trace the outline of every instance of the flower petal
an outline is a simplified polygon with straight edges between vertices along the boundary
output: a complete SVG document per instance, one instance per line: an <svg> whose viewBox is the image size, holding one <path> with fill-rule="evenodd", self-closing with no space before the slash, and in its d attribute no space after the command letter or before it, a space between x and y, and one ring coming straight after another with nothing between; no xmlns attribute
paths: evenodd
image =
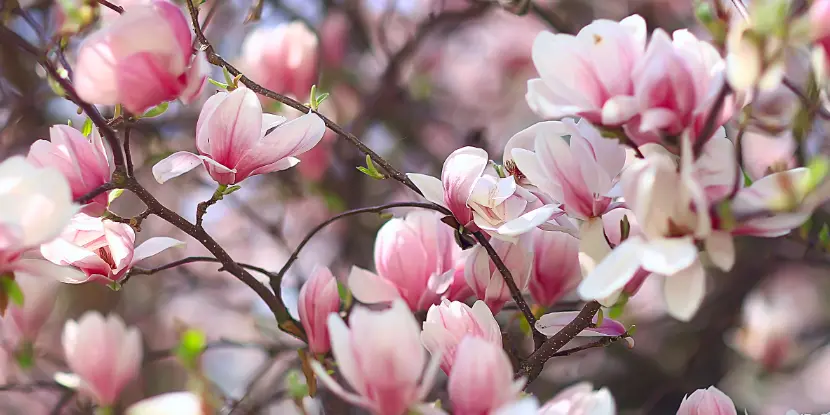
<svg viewBox="0 0 830 415"><path fill-rule="evenodd" d="M352 267L348 279L348 286L355 298L361 302L368 304L390 302L401 297L397 289L392 283L376 274L364 269L357 267Z"/></svg>
<svg viewBox="0 0 830 415"><path fill-rule="evenodd" d="M648 244L638 237L630 237L614 249L587 275L577 289L578 294L584 299L591 300L601 299L609 296L625 286L629 282L641 265L640 253Z"/></svg>
<svg viewBox="0 0 830 415"><path fill-rule="evenodd" d="M155 237L149 239L135 248L133 255L132 264L136 263L141 260L157 254L167 249L174 247L184 246L185 242L169 237Z"/></svg>
<svg viewBox="0 0 830 415"><path fill-rule="evenodd" d="M664 284L664 294L668 313L679 320L684 321L689 321L699 308L705 295L705 271L700 261L693 261L695 262L685 269L672 275L667 275Z"/></svg>
<svg viewBox="0 0 830 415"><path fill-rule="evenodd" d="M549 204L523 214L516 218L505 223L498 228L496 232L502 235L509 236L516 236L530 231L546 222L559 209L554 205Z"/></svg>
<svg viewBox="0 0 830 415"><path fill-rule="evenodd" d="M153 174L158 183L162 184L171 179L179 176L202 164L202 157L186 151L180 151L169 156L155 164L152 169Z"/></svg>
<svg viewBox="0 0 830 415"><path fill-rule="evenodd" d="M21 259L15 263L16 268L29 274L49 278L53 278L61 282L72 284L84 283L89 280L88 276L74 267L60 266L44 260L34 259Z"/></svg>
<svg viewBox="0 0 830 415"><path fill-rule="evenodd" d="M691 236L681 238L668 238L650 239L641 253L642 268L655 273L666 275L671 275L680 271L688 267L697 259L697 249Z"/></svg>
<svg viewBox="0 0 830 415"><path fill-rule="evenodd" d="M733 239L730 233L721 231L713 231L705 241L705 248L708 255L712 262L719 268L724 271L729 271L735 263L735 248Z"/></svg>
<svg viewBox="0 0 830 415"><path fill-rule="evenodd" d="M407 176L422 193L425 199L438 205L446 207L444 202L443 187L440 179L429 175L413 173L408 173Z"/></svg>

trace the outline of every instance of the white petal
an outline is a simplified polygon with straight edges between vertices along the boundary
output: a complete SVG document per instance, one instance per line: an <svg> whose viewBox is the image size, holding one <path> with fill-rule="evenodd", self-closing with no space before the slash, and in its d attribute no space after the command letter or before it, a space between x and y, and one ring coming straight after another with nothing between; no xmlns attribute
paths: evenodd
<svg viewBox="0 0 830 415"><path fill-rule="evenodd" d="M578 288L578 294L584 299L592 300L601 299L609 296L625 286L631 279L640 267L640 253L647 245L640 237L630 237L618 246L595 267L591 273L587 275Z"/></svg>
<svg viewBox="0 0 830 415"><path fill-rule="evenodd" d="M664 285L664 294L668 313L677 319L683 321L689 321L696 312L702 302L705 292L705 271L700 261L695 261L691 266L672 275L667 275Z"/></svg>
<svg viewBox="0 0 830 415"><path fill-rule="evenodd" d="M72 284L85 283L89 278L86 274L73 267L56 265L48 261L36 259L21 259L15 263L15 267L31 275L49 278L53 278L61 282Z"/></svg>
<svg viewBox="0 0 830 415"><path fill-rule="evenodd" d="M198 395L188 392L175 392L160 395L145 399L127 408L126 415L202 415L202 402Z"/></svg>
<svg viewBox="0 0 830 415"><path fill-rule="evenodd" d="M326 388L347 402L359 406L366 408L371 408L371 404L362 397L356 394L348 392L329 375L327 370L316 360L312 360L311 362L312 369L317 377Z"/></svg>
<svg viewBox="0 0 830 415"><path fill-rule="evenodd" d="M524 214L516 218L505 223L497 229L497 233L507 236L516 236L530 231L546 222L557 210L556 206L552 205L544 205L544 206Z"/></svg>
<svg viewBox="0 0 830 415"><path fill-rule="evenodd" d="M706 252L713 263L719 268L724 271L729 271L735 263L735 248L733 238L728 232L718 231L713 231L705 241Z"/></svg>
<svg viewBox="0 0 830 415"><path fill-rule="evenodd" d="M208 157L184 151L180 151L173 154L155 164L152 169L153 174L158 183L162 184L171 179L179 176L187 172L200 165L203 161L209 163L214 166L219 170L223 172L235 172L235 170L231 169L219 163Z"/></svg>
<svg viewBox="0 0 830 415"><path fill-rule="evenodd" d="M446 207L444 202L443 187L441 180L435 177L422 174L410 173L406 175L423 194L427 200L438 205Z"/></svg>
<svg viewBox="0 0 830 415"><path fill-rule="evenodd" d="M132 264L136 263L141 260L157 254L169 248L181 246L185 246L185 242L169 237L155 237L149 239L134 249Z"/></svg>
<svg viewBox="0 0 830 415"><path fill-rule="evenodd" d="M648 241L641 254L642 258L642 267L647 270L656 273L666 275L670 275L688 267L696 260L698 251L691 236L681 238L668 238L652 239Z"/></svg>

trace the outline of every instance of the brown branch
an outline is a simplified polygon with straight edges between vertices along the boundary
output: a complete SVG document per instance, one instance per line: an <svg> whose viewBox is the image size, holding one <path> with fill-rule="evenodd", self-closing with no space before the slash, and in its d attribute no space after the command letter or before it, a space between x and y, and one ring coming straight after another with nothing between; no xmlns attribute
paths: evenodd
<svg viewBox="0 0 830 415"><path fill-rule="evenodd" d="M552 357L560 357L567 356L586 350L596 348L605 347L618 341L631 337L627 332L617 336L610 336L602 337L595 341L579 346L559 351L553 354Z"/></svg>
<svg viewBox="0 0 830 415"><path fill-rule="evenodd" d="M515 303L529 324L533 335L535 346L537 349L545 342L546 338L543 334L538 331L536 327L536 319L512 276L511 272L481 231L477 231L472 234L480 245L484 248L498 270L505 282Z"/></svg>
<svg viewBox="0 0 830 415"><path fill-rule="evenodd" d="M822 118L826 119L830 119L830 111L823 107L820 102L816 102L801 90L790 79L784 78L781 83L797 96L802 102L809 112L817 114Z"/></svg>
<svg viewBox="0 0 830 415"><path fill-rule="evenodd" d="M137 267L133 267L129 272L127 277L134 275L150 275L180 266L192 263L205 262L218 263L222 264L220 260L212 257L198 256L191 256L171 262L155 268L145 269ZM273 275L273 273L263 268L248 264L242 263L236 263L241 267L255 271L268 276Z"/></svg>
<svg viewBox="0 0 830 415"><path fill-rule="evenodd" d="M516 376L527 376L529 384L538 377L544 367L545 363L551 358L555 356L557 352L580 333L591 325L594 317L602 306L597 301L591 301L585 305L574 320L569 323L553 336L548 339L534 352L525 360L520 365Z"/></svg>
<svg viewBox="0 0 830 415"><path fill-rule="evenodd" d="M101 194L117 188L112 182L108 182L101 185L87 193L81 196L74 200L74 202L82 205L87 203L93 199Z"/></svg>
<svg viewBox="0 0 830 415"><path fill-rule="evenodd" d="M313 228L300 243L283 266L276 275L272 275L270 282L272 288L275 292L279 292L279 288L283 277L291 266L298 258L300 252L311 239L316 234L330 224L340 219L351 216L366 213L379 213L391 208L406 207L415 207L429 209L447 214L448 212L445 208L431 203L417 202L398 202L375 206L355 209L343 212L330 218Z"/></svg>
<svg viewBox="0 0 830 415"><path fill-rule="evenodd" d="M237 69L218 54L205 36L198 23L198 8L194 5L193 0L186 0L197 39L202 45L208 61L213 65L225 68L233 76L240 76L240 82L253 91L261 95L279 102L304 113L312 112L318 115L329 129L338 134L371 158L373 162L379 165L396 181L400 182L419 194L422 193L406 175L396 169L352 134L346 131L337 124L320 113L287 96L275 92L263 87L244 75Z"/></svg>
<svg viewBox="0 0 830 415"><path fill-rule="evenodd" d="M134 177L134 168L133 161L131 155L130 143L131 131L131 127L129 123L130 122L126 122L124 128L124 133L123 148L125 156L126 164L126 172L128 177Z"/></svg>
<svg viewBox="0 0 830 415"><path fill-rule="evenodd" d="M114 4L107 0L97 0L98 3L120 14L124 12L124 11L123 7Z"/></svg>
<svg viewBox="0 0 830 415"><path fill-rule="evenodd" d="M727 82L725 80L715 99L715 103L704 122L704 124L694 142L693 153L695 157L700 154L704 146L715 132L719 126L716 124L721 114L727 95L731 92L731 88Z"/></svg>
<svg viewBox="0 0 830 415"><path fill-rule="evenodd" d="M102 219L106 219L114 222L128 224L137 232L141 232L141 225L146 218L153 213L148 209L146 209L139 214L133 217L125 218L111 212L112 211L107 210L102 217Z"/></svg>

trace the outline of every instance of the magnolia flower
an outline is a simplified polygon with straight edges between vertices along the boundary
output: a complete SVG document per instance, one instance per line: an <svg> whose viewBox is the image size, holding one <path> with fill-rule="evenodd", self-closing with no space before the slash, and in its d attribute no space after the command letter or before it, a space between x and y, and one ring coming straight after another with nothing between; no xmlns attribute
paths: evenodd
<svg viewBox="0 0 830 415"><path fill-rule="evenodd" d="M422 174L408 173L407 177L417 186L427 200L449 209L460 225L468 228L473 227L473 213L467 202L475 182L483 173L488 163L489 159L485 150L473 147L463 147L450 154L444 162L441 179Z"/></svg>
<svg viewBox="0 0 830 415"><path fill-rule="evenodd" d="M203 107L196 125L196 145L200 155L184 151L175 153L153 166L154 177L160 184L203 164L217 184L232 185L240 182L250 176L288 169L300 162L296 157L314 147L321 139L325 131L325 125L318 115L311 112L287 123L284 117L263 113L261 105L254 92L241 86L232 92L220 92L209 98Z"/></svg>
<svg viewBox="0 0 830 415"><path fill-rule="evenodd" d="M111 152L103 143L97 129L93 129L90 139L85 138L81 132L67 125L56 125L50 128L50 140L37 140L31 146L26 160L33 165L40 167L53 167L58 169L68 181L71 189L73 199L79 198L109 181L114 170L114 166L109 162L112 158ZM108 194L104 192L90 201L84 208L85 212L91 215L101 215L108 207Z"/></svg>
<svg viewBox="0 0 830 415"><path fill-rule="evenodd" d="M730 25L726 41L726 74L728 82L733 89L740 92L748 92L757 86L760 91L768 91L777 87L783 79L785 68L785 60L779 50L782 46L781 39L771 36L760 37L752 29L751 21L741 20Z"/></svg>
<svg viewBox="0 0 830 415"><path fill-rule="evenodd" d="M242 45L242 65L250 78L261 85L278 93L289 94L299 98L307 97L312 85L317 81L317 68L318 40L314 33L307 28L305 24L299 21L277 25L273 27L262 27L255 30L248 35Z"/></svg>
<svg viewBox="0 0 830 415"><path fill-rule="evenodd" d="M418 324L403 300L395 300L389 310L375 312L361 307L355 307L350 314L348 327L338 315L332 314L329 318L329 329L332 345L332 352L342 376L355 392L348 392L333 379L319 362L311 362L314 372L326 387L349 403L365 408L374 414L383 415L399 415L422 402L432 386L441 357L435 356L427 366L427 356L418 337Z"/></svg>
<svg viewBox="0 0 830 415"><path fill-rule="evenodd" d="M540 33L534 42L532 50L532 59L541 77L528 81L527 101L531 109L541 116L550 119L558 119L570 116L582 117L595 124L609 126L620 126L638 113L639 109L634 95L633 70L643 55L646 41L646 22L638 15L632 15L619 22L601 19L593 22L580 30L576 36L565 34Z"/></svg>
<svg viewBox="0 0 830 415"><path fill-rule="evenodd" d="M579 312L575 311L568 311L566 312L556 312L545 314L537 320L536 329L543 334L550 336L555 334L576 318ZM620 336L627 332L625 327L619 322L610 318L603 318L602 322L598 325L596 324L598 320L598 316L594 316L593 321L595 326L587 328L578 334L578 336Z"/></svg>
<svg viewBox="0 0 830 415"><path fill-rule="evenodd" d="M484 301L494 314L498 313L507 301L511 299L511 293L501 274L493 263L485 249L480 244L472 248L465 265L465 278L468 284L472 289L476 297ZM513 280L520 291L527 288L529 281L533 258L533 254L529 247L528 241L524 238L514 243L498 240L489 241L492 246L507 268L511 272Z"/></svg>
<svg viewBox="0 0 830 415"><path fill-rule="evenodd" d="M48 319L53 309L58 296L59 283L51 279L45 279L19 272L15 276L15 281L19 286L25 299L21 306L14 303L9 303L3 322L12 325L22 340L29 342L34 342L39 334L41 329Z"/></svg>
<svg viewBox="0 0 830 415"><path fill-rule="evenodd" d="M733 402L729 397L714 386L711 386L707 389L699 389L683 399L676 415L738 415Z"/></svg>
<svg viewBox="0 0 830 415"><path fill-rule="evenodd" d="M743 165L748 176L753 180L761 179L772 171L780 170L782 167L788 169L796 167L797 161L795 155L797 148L796 142L791 131L787 130L776 136L771 136L763 132L748 130L744 135L741 142Z"/></svg>
<svg viewBox="0 0 830 415"><path fill-rule="evenodd" d="M534 300L540 305L548 307L577 287L582 278L578 258L579 240L573 236L563 232L535 230L532 232L533 244L533 264L530 277L529 288Z"/></svg>
<svg viewBox="0 0 830 415"><path fill-rule="evenodd" d="M478 228L487 232L494 237L507 240L514 240L516 236L527 232L547 222L558 210L554 205L550 204L543 205L541 201L529 191L518 185L514 177L510 176L501 178L494 174L485 174L477 179L474 183L467 201L468 206L473 209L473 220Z"/></svg>
<svg viewBox="0 0 830 415"><path fill-rule="evenodd" d="M720 97L719 92L725 82L723 77L724 63L719 53L710 43L698 40L688 29L675 31L671 40L666 32L658 28L653 33L644 56L635 68L634 73L635 94L640 110L639 114L626 129L628 135L635 143L660 142L663 136L677 137L686 130L696 140L718 100L725 100L715 120L715 126L723 125L733 113L732 96Z"/></svg>
<svg viewBox="0 0 830 415"><path fill-rule="evenodd" d="M309 348L313 354L325 354L331 349L328 332L327 321L329 314L338 312L340 307L340 300L337 282L329 269L324 266L317 266L300 290L298 302L298 311L300 320L307 335Z"/></svg>
<svg viewBox="0 0 830 415"><path fill-rule="evenodd" d="M734 235L748 235L764 237L776 237L788 234L791 230L800 226L811 216L813 210L822 200L811 201L799 200L799 185L809 179L810 171L806 168L798 168L769 175L740 190L732 201L731 206L738 220L729 231ZM785 208L795 202L801 202L797 209L789 210ZM759 212L769 212L759 216Z"/></svg>
<svg viewBox="0 0 830 415"><path fill-rule="evenodd" d="M177 5L161 0L157 0L149 4L134 5L110 23L87 37L80 47L73 77L73 83L81 99L94 104L111 105L122 103L126 109L133 113L140 114L150 108L163 102L179 98L186 103L196 98L206 82L206 63L203 53L193 57L192 36L187 19Z"/></svg>
<svg viewBox="0 0 830 415"><path fill-rule="evenodd" d="M57 265L77 267L83 274L73 274L65 276L61 281L74 284L95 281L106 283L117 282L123 279L132 266L138 262L172 247L184 245L181 241L167 237L154 237L135 248L135 231L127 224L104 220L81 213L74 217L69 225L59 237L51 242L42 245L40 251L44 258Z"/></svg>
<svg viewBox="0 0 830 415"><path fill-rule="evenodd" d="M205 415L209 412L205 410L200 397L194 393L188 392L173 392L159 395L139 401L126 409L126 415Z"/></svg>
<svg viewBox="0 0 830 415"><path fill-rule="evenodd" d="M350 27L351 22L345 13L335 11L327 14L321 25L319 32L320 33L321 53L323 61L330 67L339 67L342 63L346 54L346 48L348 43Z"/></svg>
<svg viewBox="0 0 830 415"><path fill-rule="evenodd" d="M454 414L459 415L474 415L485 414L517 399L527 381L524 377L514 380L512 366L508 357L502 348L500 343L493 343L477 337L470 336L465 338L458 347L456 359L449 376L448 391Z"/></svg>
<svg viewBox="0 0 830 415"><path fill-rule="evenodd" d="M567 388L560 392L549 401L538 411L538 415L616 415L616 405L613 397L606 387L595 391L589 382L582 382Z"/></svg>
<svg viewBox="0 0 830 415"><path fill-rule="evenodd" d="M111 315L105 319L102 315L93 310L84 314L78 322L71 320L67 322L63 331L62 343L68 366L81 380L81 390L93 397L100 406L108 406L116 402L122 390L138 373L142 359L142 349L141 336L137 328L127 328L121 318L115 315Z"/></svg>
<svg viewBox="0 0 830 415"><path fill-rule="evenodd" d="M522 143L508 143L512 148L512 155L517 170L542 192L548 195L554 200L562 203L564 211L571 217L578 219L586 219L600 216L610 208L614 196L612 192L617 182L617 177L626 161L625 148L615 140L603 138L595 128L585 121L575 123L569 119L562 122L544 122L537 125L537 134L532 143L525 139ZM565 141L564 136L569 136L569 142Z"/></svg>
<svg viewBox="0 0 830 415"><path fill-rule="evenodd" d="M472 308L459 301L451 301L444 299L440 305L434 305L428 310L421 334L421 340L425 348L433 355L441 355L441 368L445 373L449 374L455 360L456 350L463 338L472 336L482 338L500 347L502 343L501 330L490 309L481 301L476 301Z"/></svg>
<svg viewBox="0 0 830 415"><path fill-rule="evenodd" d="M51 167L39 168L27 162L23 157L15 156L0 162L0 183L4 184L0 189L0 231L0 272L9 272L20 271L35 276L49 276L57 279L77 277L78 271L63 267L58 267L46 261L22 257L24 253L57 237L79 208L72 203L70 186L59 170Z"/></svg>
<svg viewBox="0 0 830 415"><path fill-rule="evenodd" d="M453 230L440 221L441 215L436 212L419 210L408 213L405 218L394 218L385 223L378 232L374 249L375 265L377 274L355 267L350 274L348 284L355 298L364 303L389 302L396 298L402 298L412 310L423 310L440 301L442 295L446 293L453 282L456 273L455 259L460 249L454 241Z"/></svg>

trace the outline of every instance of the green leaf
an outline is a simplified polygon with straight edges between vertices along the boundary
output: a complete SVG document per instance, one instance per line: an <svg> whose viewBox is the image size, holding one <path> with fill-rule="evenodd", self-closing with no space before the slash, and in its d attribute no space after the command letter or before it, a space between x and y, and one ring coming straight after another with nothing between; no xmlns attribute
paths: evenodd
<svg viewBox="0 0 830 415"><path fill-rule="evenodd" d="M0 277L0 286L5 294L12 303L18 306L22 306L24 303L24 295L18 284L14 279L13 275L5 274Z"/></svg>
<svg viewBox="0 0 830 415"><path fill-rule="evenodd" d="M600 308L598 311L595 325L598 327L602 325L604 318L604 313L602 309Z"/></svg>
<svg viewBox="0 0 830 415"><path fill-rule="evenodd" d="M223 89L227 90L229 85L212 79L210 78L208 78L208 82L222 89Z"/></svg>
<svg viewBox="0 0 830 415"><path fill-rule="evenodd" d="M169 103L165 101L156 106L157 107L152 108L143 114L140 118L151 118L156 117L163 114L168 109Z"/></svg>
<svg viewBox="0 0 830 415"><path fill-rule="evenodd" d="M234 85L233 78L225 66L221 69L223 70L223 75L227 85Z"/></svg>
<svg viewBox="0 0 830 415"><path fill-rule="evenodd" d="M84 136L88 137L90 136L92 132L93 126L92 120L89 118L87 118L84 123L81 131Z"/></svg>
<svg viewBox="0 0 830 415"><path fill-rule="evenodd" d="M309 392L308 387L303 380L303 376L300 372L296 370L292 370L286 377L286 388L290 397L295 398L301 398L309 396Z"/></svg>
<svg viewBox="0 0 830 415"><path fill-rule="evenodd" d="M196 329L187 329L182 334L180 338L180 342L176 350L176 354L185 365L192 368L195 367L198 359L205 350L207 343L207 339L205 333Z"/></svg>
<svg viewBox="0 0 830 415"><path fill-rule="evenodd" d="M319 106L331 95L328 93L323 93L316 97L316 107L319 108Z"/></svg>
<svg viewBox="0 0 830 415"><path fill-rule="evenodd" d="M822 245L826 248L828 247L828 243L830 243L830 226L826 223L824 223L821 228L819 232L818 238Z"/></svg>
<svg viewBox="0 0 830 415"><path fill-rule="evenodd" d="M356 168L360 171L373 179L382 180L386 178L386 176L379 172L375 166L370 156L368 154L366 157L366 166L368 167L359 166Z"/></svg>
<svg viewBox="0 0 830 415"><path fill-rule="evenodd" d="M608 311L608 317L615 319L620 317L624 311L624 310L629 298L627 294L622 293L617 301Z"/></svg>
<svg viewBox="0 0 830 415"><path fill-rule="evenodd" d="M232 185L234 186L227 187L227 188L223 190L222 194L225 196L229 195L234 192L242 188L241 187L240 185Z"/></svg>
<svg viewBox="0 0 830 415"><path fill-rule="evenodd" d="M122 286L119 282L115 281L113 281L108 284L107 283L107 287L116 292L120 291L120 290Z"/></svg>
<svg viewBox="0 0 830 415"><path fill-rule="evenodd" d="M629 220L626 214L620 222L620 228L621 242L627 240L630 234L630 228L631 228Z"/></svg>
<svg viewBox="0 0 830 415"><path fill-rule="evenodd" d="M337 281L338 294L344 309L348 309L351 305L353 297L351 292L346 285L339 281Z"/></svg>
<svg viewBox="0 0 830 415"><path fill-rule="evenodd" d="M108 203L111 203L123 194L124 190L125 189L117 189L110 191L110 192L108 196Z"/></svg>
<svg viewBox="0 0 830 415"><path fill-rule="evenodd" d="M531 328L529 323L525 317L524 318L524 314L519 315L519 325L521 332L525 335L529 335L531 331Z"/></svg>
<svg viewBox="0 0 830 415"><path fill-rule="evenodd" d="M15 358L20 368L25 369L29 369L34 367L35 354L34 345L30 342L24 342L14 353Z"/></svg>
<svg viewBox="0 0 830 415"><path fill-rule="evenodd" d="M743 171L744 181L744 186L747 187L751 186L753 182L753 181L747 173L746 171Z"/></svg>

